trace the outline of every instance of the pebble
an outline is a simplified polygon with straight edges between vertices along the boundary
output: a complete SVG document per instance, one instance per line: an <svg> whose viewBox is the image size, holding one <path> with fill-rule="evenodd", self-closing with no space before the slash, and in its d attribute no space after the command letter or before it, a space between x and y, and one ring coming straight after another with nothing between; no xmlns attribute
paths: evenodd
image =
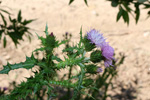
<svg viewBox="0 0 150 100"><path fill-rule="evenodd" d="M150 36L150 31L148 31L144 33L144 37Z"/></svg>

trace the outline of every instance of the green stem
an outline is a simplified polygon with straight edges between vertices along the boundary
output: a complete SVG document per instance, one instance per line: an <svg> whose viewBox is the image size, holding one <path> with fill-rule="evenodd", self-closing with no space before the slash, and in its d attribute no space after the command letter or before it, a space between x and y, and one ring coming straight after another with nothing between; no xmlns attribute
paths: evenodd
<svg viewBox="0 0 150 100"><path fill-rule="evenodd" d="M82 63L79 63L79 65L81 69L81 74L79 80L78 86L78 90L82 89L81 88L82 83L84 74L85 73L84 66Z"/></svg>
<svg viewBox="0 0 150 100"><path fill-rule="evenodd" d="M80 95L78 95L80 91L81 92L80 90L83 89L81 87L84 75L85 71L84 69L84 65L81 63L79 63L79 65L81 69L80 76L78 82L78 84L75 90L74 89L74 94L71 100L76 100L77 97L79 100Z"/></svg>
<svg viewBox="0 0 150 100"><path fill-rule="evenodd" d="M72 66L70 66L68 78L68 81L70 79L72 71ZM68 93L67 91L68 97L69 100L70 96L70 88L68 88Z"/></svg>

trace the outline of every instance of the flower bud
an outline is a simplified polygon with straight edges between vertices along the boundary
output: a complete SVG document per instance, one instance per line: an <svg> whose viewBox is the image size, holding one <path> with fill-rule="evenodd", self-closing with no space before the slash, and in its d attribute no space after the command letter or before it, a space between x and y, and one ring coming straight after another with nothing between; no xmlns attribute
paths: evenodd
<svg viewBox="0 0 150 100"><path fill-rule="evenodd" d="M92 42L86 38L88 37L86 35L83 40L83 41L85 48L86 51L90 51L96 47L94 43L90 43Z"/></svg>
<svg viewBox="0 0 150 100"><path fill-rule="evenodd" d="M94 63L100 62L103 58L102 56L102 52L99 50L95 50L97 51L93 51L90 56L90 60Z"/></svg>
<svg viewBox="0 0 150 100"><path fill-rule="evenodd" d="M52 31L50 35L50 36L54 37L54 35Z"/></svg>
<svg viewBox="0 0 150 100"><path fill-rule="evenodd" d="M86 72L92 74L96 74L97 72L97 66L93 64L89 64L91 65L86 65Z"/></svg>

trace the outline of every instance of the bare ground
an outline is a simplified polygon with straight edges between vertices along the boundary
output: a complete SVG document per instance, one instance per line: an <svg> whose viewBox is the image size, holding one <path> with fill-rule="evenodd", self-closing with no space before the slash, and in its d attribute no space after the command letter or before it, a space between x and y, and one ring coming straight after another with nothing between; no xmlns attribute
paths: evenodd
<svg viewBox="0 0 150 100"><path fill-rule="evenodd" d="M20 8L25 19L38 19L29 25L32 29L31 31L33 35L31 44L26 38L25 41L21 41L21 45L18 45L18 48L16 48L9 38L8 40L6 49L2 47L2 40L0 43L0 63L1 67L0 68L8 62L12 63L16 63L25 60L25 55L30 56L32 51L39 46L39 42L36 37L35 32L40 35L44 35L43 31L47 22L49 27L49 31L54 33L58 39L62 39L62 33L69 32L73 34L73 41L78 41L79 35L79 31L82 25L84 34L90 29L93 28L100 30L104 35L107 39L107 40L115 49L116 54L122 51L126 56L123 66L122 64L119 69L119 74L116 83L120 84L120 87L117 88L122 91L116 91L121 100L129 100L133 99L132 94L137 96L136 100L150 100L150 76L149 78L150 70L150 41L149 43L150 37L150 19L146 19L147 15L145 10L142 10L140 19L138 24L136 25L134 20L132 16L130 16L130 23L128 27L121 19L119 22L116 22L116 17L118 10L117 8L112 8L109 1L103 0L89 0L89 8L84 4L83 0L76 0L73 4L69 6L68 3L69 0L10 0L2 0L2 4L7 10L9 6L11 9L10 11L14 13L13 17L15 17ZM10 71L9 76L5 75L0 75L0 86L8 86L10 82L17 79L17 83L18 82L23 79L24 76L29 76L30 72L21 68L20 70ZM16 73L19 73L18 77Z"/></svg>

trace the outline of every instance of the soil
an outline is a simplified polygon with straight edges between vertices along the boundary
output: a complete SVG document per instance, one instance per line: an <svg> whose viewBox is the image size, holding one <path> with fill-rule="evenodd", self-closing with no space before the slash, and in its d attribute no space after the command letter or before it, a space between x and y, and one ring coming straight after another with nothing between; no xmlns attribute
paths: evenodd
<svg viewBox="0 0 150 100"><path fill-rule="evenodd" d="M115 53L118 54L120 52L124 53L126 57L124 63L118 68L119 74L116 80L115 84L119 85L117 90L113 93L116 98L114 99L125 100L150 100L150 41L149 43L150 37L150 19L146 19L147 17L147 10L141 10L141 15L138 24L136 24L134 18L130 14L130 21L129 26L123 22L123 19L119 20L119 22L116 22L116 18L118 10L118 8L112 8L109 1L103 0L88 0L89 7L84 4L84 0L76 0L70 5L68 5L69 0L2 0L1 6L9 10L13 15L12 16L16 17L19 10L21 9L23 18L28 19L37 19L33 22L29 26L33 35L31 44L25 37L24 41L20 41L20 45L16 48L11 39L7 38L7 47L3 48L1 40L0 45L0 69L3 69L2 65L6 65L7 61L11 63L17 63L21 61L25 61L25 56L30 56L32 51L36 48L39 47L40 43L37 38L35 32L39 34L44 36L43 32L47 22L49 28L49 32L53 32L58 39L62 39L62 35L66 32L72 33L73 37L72 38L75 43L79 40L79 31L82 25L83 33L85 33L92 28L99 30L107 39L111 46L115 47ZM10 82L17 80L18 84L22 80L29 76L32 73L24 69L15 70L10 72L9 75L0 75L0 87L8 87ZM136 96L136 98L133 97Z"/></svg>

